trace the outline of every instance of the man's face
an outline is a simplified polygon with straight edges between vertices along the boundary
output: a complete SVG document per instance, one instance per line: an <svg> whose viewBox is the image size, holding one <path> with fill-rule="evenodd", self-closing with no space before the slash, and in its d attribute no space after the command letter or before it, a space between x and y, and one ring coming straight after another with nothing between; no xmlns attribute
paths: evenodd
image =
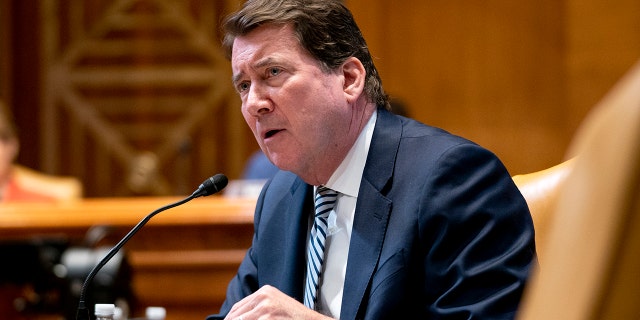
<svg viewBox="0 0 640 320"><path fill-rule="evenodd" d="M331 170L335 169L347 152L358 133L352 126L353 108L348 102L343 90L345 78L340 69L328 72L322 70L318 61L304 50L294 35L291 25L265 25L235 39L231 59L234 85L241 98L243 115L261 148L276 166L282 169L294 172L309 182L306 178L319 176L316 167L328 163Z"/></svg>

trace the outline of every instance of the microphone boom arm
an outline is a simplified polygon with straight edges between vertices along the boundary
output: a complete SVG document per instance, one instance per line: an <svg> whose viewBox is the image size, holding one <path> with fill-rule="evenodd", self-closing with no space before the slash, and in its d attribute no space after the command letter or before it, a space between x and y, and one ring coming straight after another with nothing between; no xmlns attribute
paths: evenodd
<svg viewBox="0 0 640 320"><path fill-rule="evenodd" d="M153 217L159 213L166 210L183 204L197 197L211 195L223 189L226 185L228 181L226 177L221 173L209 178L195 191L189 196L183 199L157 209L149 214L135 226L112 248L90 272L87 276L83 284L80 294L78 307L76 316L76 320L90 320L89 310L85 304L86 290L97 273L112 257L116 255L121 248Z"/></svg>

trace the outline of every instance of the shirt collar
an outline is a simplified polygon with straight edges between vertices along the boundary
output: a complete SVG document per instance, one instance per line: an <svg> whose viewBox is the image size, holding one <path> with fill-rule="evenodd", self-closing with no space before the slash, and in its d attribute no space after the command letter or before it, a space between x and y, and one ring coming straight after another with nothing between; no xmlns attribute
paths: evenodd
<svg viewBox="0 0 640 320"><path fill-rule="evenodd" d="M332 175L325 186L346 195L353 197L357 197L367 157L377 117L377 109L371 116L352 147L340 165Z"/></svg>

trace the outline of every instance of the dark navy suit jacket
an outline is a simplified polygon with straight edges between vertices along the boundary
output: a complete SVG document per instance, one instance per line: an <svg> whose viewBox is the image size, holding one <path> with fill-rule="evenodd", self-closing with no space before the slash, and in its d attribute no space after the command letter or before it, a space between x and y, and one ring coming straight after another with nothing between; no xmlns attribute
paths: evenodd
<svg viewBox="0 0 640 320"><path fill-rule="evenodd" d="M525 201L503 165L494 154L469 141L443 131L380 109L358 195L349 252L340 319L513 319L531 267L535 264L534 230L531 217ZM313 212L312 197L313 187L289 172L280 171L265 186L257 202L253 244L228 287L226 299L219 313L225 315L234 303L268 283L302 302L303 294L307 235L310 216Z"/></svg>

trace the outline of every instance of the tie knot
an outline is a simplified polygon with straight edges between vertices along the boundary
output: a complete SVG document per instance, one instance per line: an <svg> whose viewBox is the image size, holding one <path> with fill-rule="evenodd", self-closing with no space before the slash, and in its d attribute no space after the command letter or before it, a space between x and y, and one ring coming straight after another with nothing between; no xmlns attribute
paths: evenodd
<svg viewBox="0 0 640 320"><path fill-rule="evenodd" d="M326 218L335 205L338 193L333 190L323 186L319 186L317 189L315 200L316 218Z"/></svg>

